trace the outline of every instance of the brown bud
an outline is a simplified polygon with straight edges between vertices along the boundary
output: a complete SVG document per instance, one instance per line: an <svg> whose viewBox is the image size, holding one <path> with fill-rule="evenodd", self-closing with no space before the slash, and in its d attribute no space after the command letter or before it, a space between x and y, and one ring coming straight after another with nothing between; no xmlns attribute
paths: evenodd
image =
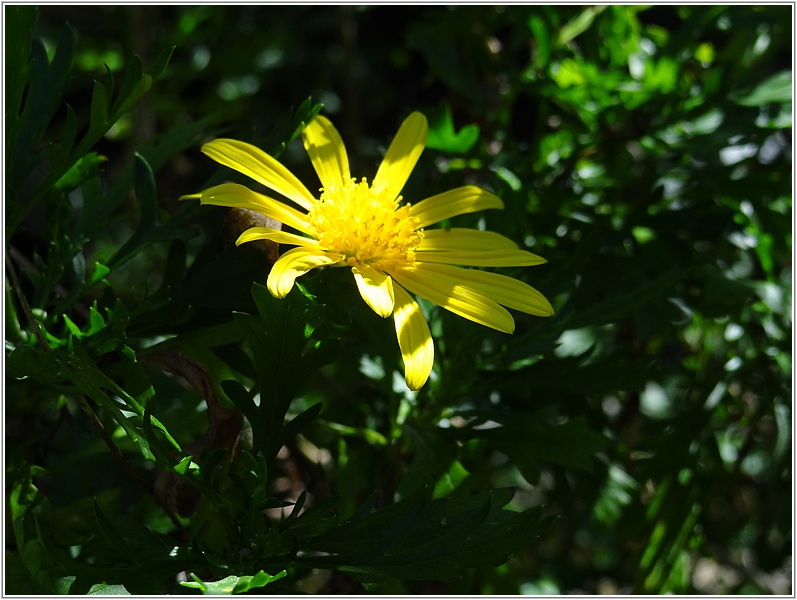
<svg viewBox="0 0 797 600"><path fill-rule="evenodd" d="M249 209L239 208L231 208L226 218L223 238L225 246L234 244L240 235L245 231L253 227L265 227L277 230L282 230L282 223L276 220ZM277 242L266 240L260 240L247 243L261 252L270 266L274 264L279 257L279 246Z"/></svg>

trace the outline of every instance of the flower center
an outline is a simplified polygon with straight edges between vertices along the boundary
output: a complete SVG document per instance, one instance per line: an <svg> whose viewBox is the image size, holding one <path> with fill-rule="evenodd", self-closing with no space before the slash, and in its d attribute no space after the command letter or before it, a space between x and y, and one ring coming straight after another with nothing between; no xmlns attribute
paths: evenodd
<svg viewBox="0 0 797 600"><path fill-rule="evenodd" d="M400 197L392 198L385 194L372 190L364 177L359 183L352 179L340 185L323 189L320 199L308 216L313 230L312 234L327 250L344 254L348 266L367 265L380 270L413 263L415 259L414 250L423 238L423 231L416 230L419 220L409 214L409 205L399 206Z"/></svg>

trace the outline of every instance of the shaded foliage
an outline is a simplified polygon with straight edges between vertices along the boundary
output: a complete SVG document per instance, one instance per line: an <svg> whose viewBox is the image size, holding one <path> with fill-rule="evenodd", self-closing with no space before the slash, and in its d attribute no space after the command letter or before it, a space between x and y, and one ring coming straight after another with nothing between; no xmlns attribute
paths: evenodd
<svg viewBox="0 0 797 600"><path fill-rule="evenodd" d="M791 503L791 10L789 6L105 6L6 6L6 385L7 593L23 593L389 593L790 593ZM422 302L435 337L436 363L429 383L416 395L405 390L393 326L372 314L342 270L309 273L285 300L274 300L263 287L275 248L234 242L245 223L236 215L176 198L240 176L212 165L197 151L203 141L222 135L252 142L281 159L313 191L316 179L296 137L319 110L332 118L347 142L355 172L373 173L400 120L414 109L430 117L429 145L402 195L410 203L468 182L485 187L502 197L505 210L460 216L445 225L482 227L499 232L549 261L536 269L501 269L543 291L558 313L550 320L517 314L514 336L499 334Z"/></svg>

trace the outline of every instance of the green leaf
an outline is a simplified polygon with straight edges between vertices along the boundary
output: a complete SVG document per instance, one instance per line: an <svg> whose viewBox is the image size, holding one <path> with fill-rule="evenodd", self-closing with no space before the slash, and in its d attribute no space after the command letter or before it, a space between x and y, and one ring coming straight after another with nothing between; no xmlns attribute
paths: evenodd
<svg viewBox="0 0 797 600"><path fill-rule="evenodd" d="M775 74L758 84L753 88L747 91L734 91L728 97L737 104L744 106L759 106L771 103L791 103L793 90L792 81L792 75L791 71L782 71Z"/></svg>
<svg viewBox="0 0 797 600"><path fill-rule="evenodd" d="M155 429L153 425L152 409L154 408L154 403L151 399L144 407L144 414L142 420L142 427L143 435L148 443L147 447L152 456L152 460L158 464L158 466L166 470L176 470L185 468L181 474L184 474L187 467L183 462L192 457L182 457L176 466L174 466L174 450L177 449L181 454L182 452L177 443L168 432L163 427L160 429L172 446L170 447L163 443L155 433ZM190 467L190 460L188 464Z"/></svg>
<svg viewBox="0 0 797 600"><path fill-rule="evenodd" d="M514 491L508 487L488 492L429 500L428 490L422 490L410 497L382 509L348 521L304 542L303 549L312 552L327 552L330 556L310 558L305 561L320 568L334 568L353 573L367 581L383 575L411 579L448 579L456 577L468 568L496 566L507 561L511 553L531 543L548 525L549 521L541 521L538 507L519 513L502 509L512 498Z"/></svg>
<svg viewBox="0 0 797 600"><path fill-rule="evenodd" d="M607 441L605 437L588 426L585 415L581 415L564 423L549 423L543 412L525 413L507 411L483 412L467 413L477 418L466 427L440 430L443 434L459 439L485 439L496 449L511 457L529 483L535 484L539 476L541 463L549 463L572 469L591 470L595 455L606 447Z"/></svg>
<svg viewBox="0 0 797 600"><path fill-rule="evenodd" d="M118 584L108 584L103 583L92 585L86 595L131 595L131 593L126 589L124 585Z"/></svg>
<svg viewBox="0 0 797 600"><path fill-rule="evenodd" d="M774 114L770 107L766 105L760 107L760 113L756 120L756 125L763 128L784 129L792 127L792 102L787 102L774 105Z"/></svg>
<svg viewBox="0 0 797 600"><path fill-rule="evenodd" d="M138 56L133 56L128 62L123 77L122 84L109 111L110 115L120 116L130 108L135 101L149 89L150 78L145 79L143 73L143 69L141 61ZM111 89L108 89L109 99L111 96Z"/></svg>
<svg viewBox="0 0 797 600"><path fill-rule="evenodd" d="M451 153L467 153L479 139L479 127L475 124L464 125L459 132L455 132L450 105L443 102L430 119L427 142L426 147Z"/></svg>
<svg viewBox="0 0 797 600"><path fill-rule="evenodd" d="M290 142L297 138L301 132L323 108L323 104L313 104L309 96L296 110L291 109L281 116L270 130L267 136L255 143L275 158L280 156Z"/></svg>
<svg viewBox="0 0 797 600"><path fill-rule="evenodd" d="M222 389L228 398L244 415L251 424L254 430L259 430L262 426L260 421L258 407L254 401L253 394L249 393L241 383L235 380L225 380L220 383Z"/></svg>
<svg viewBox="0 0 797 600"><path fill-rule="evenodd" d="M113 95L113 78L106 66L106 70L109 75L105 84L95 81L91 105L91 114L89 128L75 151L78 156L85 153L151 88L153 81L152 76L142 73L142 65L138 56L134 56L128 63L124 74L122 84L114 100ZM164 61L168 61L165 56L159 55L156 67L161 70L165 67Z"/></svg>
<svg viewBox="0 0 797 600"><path fill-rule="evenodd" d="M451 441L440 435L436 428L422 427L406 423L402 429L411 439L415 454L414 460L402 477L395 493L397 499L406 498L416 493L432 479L435 481L449 470L457 455L457 448Z"/></svg>
<svg viewBox="0 0 797 600"><path fill-rule="evenodd" d="M31 75L13 154L15 168L13 181L18 181L27 174L32 165L32 158L35 150L60 105L65 83L70 71L75 51L76 31L67 24L62 30L58 41L53 63L49 62L46 50L38 39L31 44Z"/></svg>
<svg viewBox="0 0 797 600"><path fill-rule="evenodd" d="M376 430L365 427L354 427L319 419L318 424L322 426L338 433L344 436L351 436L360 438L371 444L379 446L384 446L388 444L387 438Z"/></svg>
<svg viewBox="0 0 797 600"><path fill-rule="evenodd" d="M506 389L512 390L562 392L578 394L599 395L621 390L633 390L640 389L653 373L653 368L648 359L640 359L630 362L619 358L619 352L599 360L587 361L582 357L568 357L553 361L542 361L512 371L495 373L495 377L502 380ZM517 351L525 356L522 344Z"/></svg>
<svg viewBox="0 0 797 600"><path fill-rule="evenodd" d="M196 470L199 466L193 462L193 456L186 456L180 460L178 464L174 466L174 471L180 475L184 475L190 470Z"/></svg>
<svg viewBox="0 0 797 600"><path fill-rule="evenodd" d="M310 425L316 418L323 408L323 403L319 402L312 405L307 409L283 425L282 436L282 442L283 444L291 438L300 433Z"/></svg>
<svg viewBox="0 0 797 600"><path fill-rule="evenodd" d="M192 548L176 546L173 539L168 535L156 532L148 527L143 527L136 521L120 514L106 515L95 498L93 505L93 511L97 532L118 557L116 562L126 564L127 569L133 566L168 572L178 566L185 567L192 563L196 564L196 556ZM117 576L116 581L123 579Z"/></svg>
<svg viewBox="0 0 797 600"><path fill-rule="evenodd" d="M33 479L46 473L42 467L25 465L21 471L10 473L9 482L8 506L10 510L10 519L19 557L33 580L46 589L57 586L50 575L54 563L46 551L38 521L52 519L52 508L48 500L33 483Z"/></svg>
<svg viewBox="0 0 797 600"><path fill-rule="evenodd" d="M139 209L139 221L136 231L108 262L112 268L117 268L133 258L144 248L156 242L168 240L172 237L168 234L170 227L158 227L158 219L157 214L158 204L155 178L151 167L143 155L137 152L135 156L134 179L134 190Z"/></svg>
<svg viewBox="0 0 797 600"><path fill-rule="evenodd" d="M433 497L437 498L447 496L453 492L471 475L459 460L455 460L451 465L447 471L440 476L434 488Z"/></svg>
<svg viewBox="0 0 797 600"><path fill-rule="evenodd" d="M220 580L212 582L204 582L192 573L188 573L194 581L190 582L180 582L182 586L201 590L204 595L227 595L244 593L252 589L261 588L274 581L281 579L287 575L287 571L283 570L274 575L270 575L261 570L253 576L240 576L232 575Z"/></svg>
<svg viewBox="0 0 797 600"><path fill-rule="evenodd" d="M135 157L134 180L134 190L139 204L141 217L140 218L139 228L146 229L153 227L157 221L157 201L156 186L153 171L147 160L140 154L136 152Z"/></svg>
<svg viewBox="0 0 797 600"><path fill-rule="evenodd" d="M109 121L109 100L108 93L104 84L95 80L94 82L91 102L89 131L85 135L94 137L98 139L105 133L110 126Z"/></svg>
<svg viewBox="0 0 797 600"><path fill-rule="evenodd" d="M100 155L94 151L80 158L54 185L54 188L64 193L68 193L82 185L86 179L97 176L100 172L101 165L108 160L107 157Z"/></svg>
<svg viewBox="0 0 797 600"><path fill-rule="evenodd" d="M516 192L520 190L523 184L516 174L509 169L503 166L495 166L493 169L498 177L502 179L512 190Z"/></svg>
<svg viewBox="0 0 797 600"><path fill-rule="evenodd" d="M606 9L606 6L593 6L586 7L575 17L566 23L560 30L556 42L556 46L562 46L574 39L587 30L592 24L596 17Z"/></svg>
<svg viewBox="0 0 797 600"><path fill-rule="evenodd" d="M12 151L16 146L17 131L23 107L24 92L29 78L31 42L39 8L32 5L10 5L5 7L5 70L6 134L6 157L7 161L14 155ZM6 169L10 165L6 162Z"/></svg>
<svg viewBox="0 0 797 600"><path fill-rule="evenodd" d="M158 81L165 71L167 66L176 47L172 46L161 51L155 59L152 66L150 75L152 80L152 84Z"/></svg>
<svg viewBox="0 0 797 600"><path fill-rule="evenodd" d="M144 407L107 375L99 369L80 342L73 338L72 348L74 353L70 354L61 349L54 349L43 352L35 348L17 347L8 358L7 365L8 374L13 377L29 377L62 390L81 393L102 407L127 434L146 460L156 461L143 430ZM152 417L152 423L164 436L174 448L180 451L180 447L163 425ZM115 394L122 400L123 405L112 399L107 392ZM128 417L122 411L122 406L134 413L135 417Z"/></svg>
<svg viewBox="0 0 797 600"><path fill-rule="evenodd" d="M639 486L638 481L631 477L620 465L610 464L608 471L606 483L600 493L600 497L593 507L593 513L598 520L608 526L614 526L621 517L623 508L632 503Z"/></svg>
<svg viewBox="0 0 797 600"><path fill-rule="evenodd" d="M64 121L64 128L61 134L61 140L58 144L63 151L67 153L72 150L72 147L75 143L75 136L77 132L77 116L75 115L75 111L68 103L66 106L66 117Z"/></svg>
<svg viewBox="0 0 797 600"><path fill-rule="evenodd" d="M614 322L656 300L665 299L673 294L675 285L689 273L689 268L674 267L648 280L641 279L639 284L628 291L610 295L604 300L563 319L563 324L569 329L576 329L589 325L597 325Z"/></svg>
<svg viewBox="0 0 797 600"><path fill-rule="evenodd" d="M324 308L314 303L296 288L284 299L274 298L264 286L255 283L252 287L252 295L260 313L259 318L239 313L234 314L234 321L239 330L247 339L254 359L261 388L261 400L257 420L263 428L261 438L255 440L255 449L263 451L269 461L275 456L282 444L283 436L283 422L290 402L298 390L315 370L333 359L332 348L335 343L320 344L310 339L314 331L324 320Z"/></svg>
<svg viewBox="0 0 797 600"><path fill-rule="evenodd" d="M550 28L547 22L541 16L535 15L529 16L528 25L532 35L534 46L534 58L533 65L535 69L539 69L547 65L550 58L552 42Z"/></svg>
<svg viewBox="0 0 797 600"><path fill-rule="evenodd" d="M110 272L110 268L96 260L94 270L88 282L89 285L93 285L100 281Z"/></svg>

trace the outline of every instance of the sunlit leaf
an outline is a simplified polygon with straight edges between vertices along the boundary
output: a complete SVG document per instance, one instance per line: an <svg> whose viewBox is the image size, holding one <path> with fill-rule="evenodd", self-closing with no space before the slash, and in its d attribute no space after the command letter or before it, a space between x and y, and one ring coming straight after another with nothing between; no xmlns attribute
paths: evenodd
<svg viewBox="0 0 797 600"><path fill-rule="evenodd" d="M479 127L475 124L464 125L459 131L455 131L451 110L449 104L443 104L435 112L430 119L428 136L426 146L430 148L451 153L467 153L479 139Z"/></svg>
<svg viewBox="0 0 797 600"><path fill-rule="evenodd" d="M270 575L261 570L253 576L238 576L232 575L218 581L204 582L192 573L190 575L194 581L180 583L185 587L192 588L201 590L204 595L228 595L248 592L250 590L260 588L287 575L287 571L283 570L275 575Z"/></svg>
<svg viewBox="0 0 797 600"><path fill-rule="evenodd" d="M793 99L792 75L791 71L781 71L759 83L749 91L743 92L738 91L731 94L731 99L738 104L744 106L758 106L770 103L791 103Z"/></svg>

